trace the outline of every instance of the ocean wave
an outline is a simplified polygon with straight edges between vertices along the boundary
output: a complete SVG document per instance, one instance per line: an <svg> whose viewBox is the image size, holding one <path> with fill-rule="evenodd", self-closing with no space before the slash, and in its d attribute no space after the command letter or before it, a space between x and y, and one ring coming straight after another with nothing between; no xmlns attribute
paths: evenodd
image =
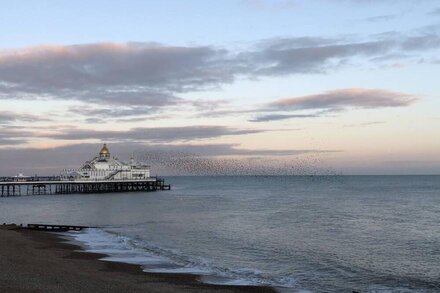
<svg viewBox="0 0 440 293"><path fill-rule="evenodd" d="M266 276L260 271L255 269L247 268L234 269L217 266L202 258L183 254L179 250L166 248L146 241L141 239L131 238L111 230L107 229L102 229L94 228L92 229L87 229L79 233L68 233L77 241L81 243L85 251L89 252L106 254L107 256L102 258L103 261L121 262L140 265L145 272L172 273L179 273L196 274L201 276L201 281L210 284L233 285L258 285L289 288L295 287L295 280L292 276L276 277L270 277Z"/></svg>

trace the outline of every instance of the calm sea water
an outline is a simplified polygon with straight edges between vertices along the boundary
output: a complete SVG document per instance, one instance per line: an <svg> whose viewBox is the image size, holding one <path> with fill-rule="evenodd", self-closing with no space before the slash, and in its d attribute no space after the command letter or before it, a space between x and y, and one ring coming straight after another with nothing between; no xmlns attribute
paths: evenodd
<svg viewBox="0 0 440 293"><path fill-rule="evenodd" d="M146 271L191 272L202 274L205 282L215 283L272 285L289 292L350 292L354 290L365 292L440 292L440 176L359 176L301 177L172 177L167 179L174 188L170 191L146 193L88 194L0 198L0 222L70 224L98 226L102 228L71 234L91 251L107 252L111 257L107 260L122 261L142 264Z"/></svg>

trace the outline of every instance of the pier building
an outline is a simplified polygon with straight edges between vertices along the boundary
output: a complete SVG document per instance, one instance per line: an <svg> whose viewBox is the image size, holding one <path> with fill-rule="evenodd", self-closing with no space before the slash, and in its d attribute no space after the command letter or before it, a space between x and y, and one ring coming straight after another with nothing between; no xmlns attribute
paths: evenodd
<svg viewBox="0 0 440 293"><path fill-rule="evenodd" d="M150 167L147 165L136 163L133 158L127 163L121 161L115 157L111 157L110 152L106 144L104 144L98 155L91 160L84 163L82 167L78 169L63 170L63 177L73 180L144 180L150 178Z"/></svg>

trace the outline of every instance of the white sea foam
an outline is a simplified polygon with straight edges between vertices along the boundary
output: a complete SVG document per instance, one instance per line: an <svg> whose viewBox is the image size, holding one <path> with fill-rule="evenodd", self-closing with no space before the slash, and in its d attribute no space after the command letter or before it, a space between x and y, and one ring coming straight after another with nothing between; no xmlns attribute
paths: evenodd
<svg viewBox="0 0 440 293"><path fill-rule="evenodd" d="M130 244L130 239L126 237L112 234L100 229L88 229L81 233L73 233L74 239L84 244L84 248L87 252L100 253L108 255L100 259L106 261L121 262L142 265L161 265L165 266L172 263L171 261L161 256L151 254Z"/></svg>
<svg viewBox="0 0 440 293"><path fill-rule="evenodd" d="M206 260L201 258L191 257L181 254L178 250L168 249L139 240L134 239L101 229L87 229L81 232L68 232L67 235L71 236L77 241L81 243L85 251L95 253L107 254L101 260L105 261L120 262L141 265L145 272L168 273L178 273L195 274L200 275L203 282L211 284L230 285L265 285L279 287L293 287L295 282L293 278L287 278L272 279L264 278L259 270L244 269L233 270L212 265Z"/></svg>

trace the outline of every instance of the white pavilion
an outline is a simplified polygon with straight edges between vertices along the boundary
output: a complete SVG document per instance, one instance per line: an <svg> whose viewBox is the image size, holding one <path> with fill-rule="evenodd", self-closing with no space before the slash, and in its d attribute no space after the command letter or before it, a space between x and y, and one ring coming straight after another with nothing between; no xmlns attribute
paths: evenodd
<svg viewBox="0 0 440 293"><path fill-rule="evenodd" d="M145 180L150 178L150 166L135 163L134 159L132 158L129 163L123 162L115 158L110 156L110 152L105 143L97 156L89 161L85 162L81 168L77 169L63 170L63 177L73 180L83 181L86 180L94 181L101 180Z"/></svg>

